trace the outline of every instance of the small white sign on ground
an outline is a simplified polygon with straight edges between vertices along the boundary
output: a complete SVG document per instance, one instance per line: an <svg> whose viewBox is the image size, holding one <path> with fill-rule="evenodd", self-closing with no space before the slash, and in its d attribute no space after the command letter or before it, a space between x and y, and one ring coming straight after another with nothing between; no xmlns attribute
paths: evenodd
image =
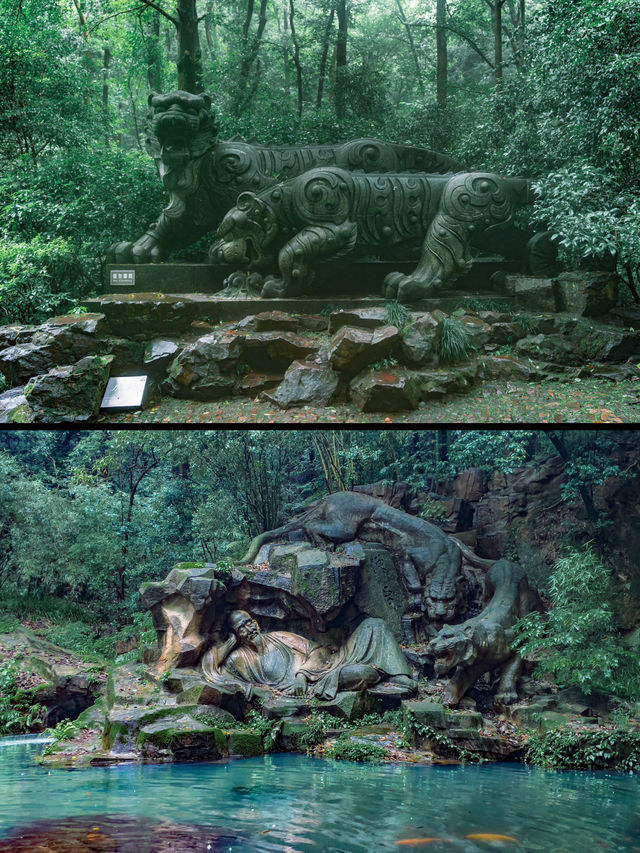
<svg viewBox="0 0 640 853"><path fill-rule="evenodd" d="M111 270L110 275L110 280L111 286L122 287L131 287L135 285L135 270Z"/></svg>
<svg viewBox="0 0 640 853"><path fill-rule="evenodd" d="M106 390L101 403L101 409L121 410L126 409L139 409L143 404L147 388L148 376L113 377L109 379Z"/></svg>

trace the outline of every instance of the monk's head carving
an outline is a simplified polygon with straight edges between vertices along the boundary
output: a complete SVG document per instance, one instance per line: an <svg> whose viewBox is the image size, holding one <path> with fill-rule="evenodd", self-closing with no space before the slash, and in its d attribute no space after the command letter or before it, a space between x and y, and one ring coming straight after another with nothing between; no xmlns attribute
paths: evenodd
<svg viewBox="0 0 640 853"><path fill-rule="evenodd" d="M241 610L235 610L230 614L229 623L232 630L241 642L251 641L260 634L260 629L258 624L248 612Z"/></svg>

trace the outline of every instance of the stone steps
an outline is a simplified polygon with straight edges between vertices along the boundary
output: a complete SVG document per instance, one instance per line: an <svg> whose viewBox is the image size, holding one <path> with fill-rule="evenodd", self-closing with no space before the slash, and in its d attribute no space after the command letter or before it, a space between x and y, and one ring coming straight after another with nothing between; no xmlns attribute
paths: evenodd
<svg viewBox="0 0 640 853"><path fill-rule="evenodd" d="M191 324L198 321L213 324L238 321L252 314L277 311L292 314L326 315L339 308L344 309L384 307L390 301L380 297L301 298L261 299L219 297L214 294L198 293L187 294L173 293L138 292L134 293L111 293L83 300L89 312L104 314L114 334L136 340L146 340L158 335L179 335L191 330ZM444 292L435 298L421 300L410 306L412 311L427 312L438 310L450 313L466 301L472 299L499 299L504 302L512 303L511 297L498 296L493 292L473 293L457 290Z"/></svg>

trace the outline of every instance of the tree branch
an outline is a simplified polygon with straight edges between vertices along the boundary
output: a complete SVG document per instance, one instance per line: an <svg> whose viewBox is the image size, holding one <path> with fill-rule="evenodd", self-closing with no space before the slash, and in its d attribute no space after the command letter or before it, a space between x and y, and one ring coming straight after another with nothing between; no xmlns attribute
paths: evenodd
<svg viewBox="0 0 640 853"><path fill-rule="evenodd" d="M493 70L495 66L493 62L489 59L478 45L464 32L460 31L450 24L445 24L443 28L457 35L469 44L469 45ZM417 22L412 24L412 26L429 28L433 29L437 28L435 24Z"/></svg>
<svg viewBox="0 0 640 853"><path fill-rule="evenodd" d="M177 19L170 15L163 9L151 0L140 0L138 1L148 7L152 8L167 19L173 23L177 29L179 25L179 21Z"/></svg>

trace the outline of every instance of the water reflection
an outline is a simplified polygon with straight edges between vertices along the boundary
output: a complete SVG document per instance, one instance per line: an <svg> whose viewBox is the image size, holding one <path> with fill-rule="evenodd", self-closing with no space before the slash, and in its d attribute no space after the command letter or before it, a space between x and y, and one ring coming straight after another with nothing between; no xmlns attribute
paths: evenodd
<svg viewBox="0 0 640 853"><path fill-rule="evenodd" d="M239 837L223 849L239 853L300 853L312 850L327 853L361 853L410 850L465 851L527 850L531 853L631 853L640 852L640 799L637 777L610 773L552 773L519 765L492 765L457 767L419 767L403 765L367 765L283 755L221 763L94 768L74 772L45 770L29 762L35 748L23 745L0 749L0 838L6 836L12 826L39 818L59 820L65 817L118 814L210 828L215 825ZM516 838L520 845L503 839L489 839L490 834ZM397 844L414 839L421 844Z"/></svg>

